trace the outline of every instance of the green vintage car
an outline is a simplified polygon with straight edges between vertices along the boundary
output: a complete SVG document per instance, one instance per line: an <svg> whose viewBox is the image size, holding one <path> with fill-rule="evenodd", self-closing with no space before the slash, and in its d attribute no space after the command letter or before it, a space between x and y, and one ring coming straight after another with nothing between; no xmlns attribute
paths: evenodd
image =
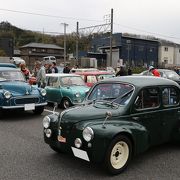
<svg viewBox="0 0 180 180"><path fill-rule="evenodd" d="M89 90L89 86L88 88L80 75L70 74L57 73L53 73L51 74L46 74L47 85L45 89L46 89L47 95L47 101L53 103L58 103L62 108L66 109L73 105L77 105L82 103L86 95Z"/></svg>
<svg viewBox="0 0 180 180"><path fill-rule="evenodd" d="M123 77L117 77L101 81L94 86L89 92L84 106L71 108L60 113L61 114L54 113L44 117L43 121L44 131L44 140L54 151L61 152L66 152L84 160L101 163L111 174L117 174L121 172L127 167L133 156L143 152L152 146L158 145L170 141L180 141L180 86L174 81L158 77L132 76L125 76Z"/></svg>

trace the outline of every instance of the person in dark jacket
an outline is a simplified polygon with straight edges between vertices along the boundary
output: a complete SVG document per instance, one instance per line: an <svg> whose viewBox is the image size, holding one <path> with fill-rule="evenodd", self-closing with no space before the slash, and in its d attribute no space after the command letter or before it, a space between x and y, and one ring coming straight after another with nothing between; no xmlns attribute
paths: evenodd
<svg viewBox="0 0 180 180"><path fill-rule="evenodd" d="M123 66L120 66L120 70L116 73L116 76L126 76L127 74Z"/></svg>
<svg viewBox="0 0 180 180"><path fill-rule="evenodd" d="M130 67L128 67L128 75L132 75L132 71Z"/></svg>
<svg viewBox="0 0 180 180"><path fill-rule="evenodd" d="M70 71L70 69L67 64L66 65L63 70L63 73L69 73Z"/></svg>
<svg viewBox="0 0 180 180"><path fill-rule="evenodd" d="M52 73L58 73L58 69L56 65L56 62L52 62L52 69L51 67Z"/></svg>

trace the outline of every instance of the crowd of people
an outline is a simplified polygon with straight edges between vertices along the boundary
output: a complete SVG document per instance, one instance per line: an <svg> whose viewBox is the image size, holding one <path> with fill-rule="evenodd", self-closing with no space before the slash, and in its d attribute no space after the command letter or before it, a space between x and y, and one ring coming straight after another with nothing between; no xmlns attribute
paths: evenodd
<svg viewBox="0 0 180 180"><path fill-rule="evenodd" d="M36 61L34 67L30 73L30 71L26 66L26 64L20 64L19 67L24 75L24 76L27 82L28 80L29 82L30 76L32 79L32 77L36 78L36 83L38 86L39 87L44 88L46 85L46 74L49 73L58 73L58 69L56 63L57 62L48 63L46 62ZM63 69L63 73L70 73L70 69L71 70L68 65L67 63L66 65ZM76 68L77 68L77 66L73 67Z"/></svg>
<svg viewBox="0 0 180 180"><path fill-rule="evenodd" d="M46 85L46 74L49 73L58 73L58 69L56 63L56 62L49 63L38 61L36 61L33 69L32 72L29 71L25 64L21 64L20 67L21 70L24 75L26 80L28 81L30 77L32 77L36 78L36 82L38 86L44 88ZM121 76L132 75L132 71L131 67L128 67L127 69L123 66L121 66L116 69L116 76ZM160 74L156 68L152 66L149 66L148 70L153 75L157 77L160 77ZM63 69L63 73L70 73L71 69L69 67L67 63L66 65ZM76 64L75 67L72 69L77 69L78 67ZM177 70L176 68L175 70Z"/></svg>

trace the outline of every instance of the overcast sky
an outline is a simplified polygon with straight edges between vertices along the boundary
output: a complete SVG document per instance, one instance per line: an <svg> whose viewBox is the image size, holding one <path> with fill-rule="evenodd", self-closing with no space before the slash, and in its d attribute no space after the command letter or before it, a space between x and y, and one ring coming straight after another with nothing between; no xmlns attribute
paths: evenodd
<svg viewBox="0 0 180 180"><path fill-rule="evenodd" d="M16 26L20 28L37 31L64 33L62 23L68 23L67 32L76 32L76 22L79 21L79 27L81 28L98 25L105 23L104 16L111 13L111 8L113 8L114 14L114 25L113 32L124 32L140 34L145 35L152 35L161 38L170 40L174 42L180 43L180 0L50 0L0 0L1 4L0 9L0 21L7 21Z"/></svg>

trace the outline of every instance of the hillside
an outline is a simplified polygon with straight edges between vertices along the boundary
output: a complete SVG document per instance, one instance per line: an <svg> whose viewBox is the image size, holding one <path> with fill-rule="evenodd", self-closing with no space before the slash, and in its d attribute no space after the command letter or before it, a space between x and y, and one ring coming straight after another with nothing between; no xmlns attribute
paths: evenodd
<svg viewBox="0 0 180 180"><path fill-rule="evenodd" d="M50 35L37 32L28 30L24 30L12 25L8 22L1 22L0 25L0 38L3 37L10 37L14 39L14 47L17 48L18 48L26 44L33 42L40 43L55 44L62 47L64 46L64 39L63 35ZM76 42L76 37L74 33L70 34L68 34L66 39L67 39L66 45L67 47L67 51L68 53L72 53L75 52ZM90 42L89 37L83 37L79 38L79 50L88 50L90 46L89 43Z"/></svg>

